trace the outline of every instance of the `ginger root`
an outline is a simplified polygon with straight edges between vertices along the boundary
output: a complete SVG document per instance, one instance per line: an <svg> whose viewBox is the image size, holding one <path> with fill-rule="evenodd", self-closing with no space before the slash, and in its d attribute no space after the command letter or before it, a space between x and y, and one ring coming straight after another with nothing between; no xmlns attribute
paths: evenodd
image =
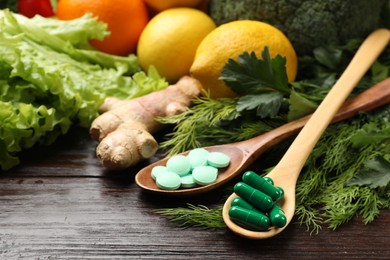
<svg viewBox="0 0 390 260"><path fill-rule="evenodd" d="M96 154L102 165L111 170L118 170L127 168L135 164L144 159L150 158L155 154L159 147L157 142L152 135L162 128L162 124L155 120L156 117L163 117L175 115L184 112L191 104L193 98L200 95L201 91L201 85L197 80L188 76L184 76L176 84L168 86L166 89L148 94L144 96L130 100L125 101L114 98L107 98L98 111L102 114L93 121L89 131L92 138L100 142L96 149Z"/></svg>

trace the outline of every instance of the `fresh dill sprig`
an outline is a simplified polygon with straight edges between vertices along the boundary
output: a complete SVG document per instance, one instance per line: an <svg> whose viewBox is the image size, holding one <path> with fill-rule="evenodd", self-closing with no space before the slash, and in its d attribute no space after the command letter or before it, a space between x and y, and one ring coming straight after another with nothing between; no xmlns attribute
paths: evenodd
<svg viewBox="0 0 390 260"><path fill-rule="evenodd" d="M375 112L344 122L330 126L318 143L310 156L297 184L297 201L298 209L296 213L302 223L317 229L316 223L306 209L320 209L321 213L318 213L329 228L334 229L347 222L356 215L360 214L364 223L369 223L374 220L382 208L386 207L384 201L389 200L388 189L372 189L363 185L348 186L348 182L364 167L367 160L371 160L379 154L386 158L390 155L390 135L384 134L390 126L390 117L388 113L389 106L382 108ZM370 143L364 141L358 147L356 137L365 140L373 132L367 132L365 137L362 131L368 123L378 134L376 139Z"/></svg>
<svg viewBox="0 0 390 260"><path fill-rule="evenodd" d="M318 234L321 229L322 229L323 219L316 208L308 207L307 207L303 205L297 205L296 210L296 215L298 215L298 218L300 225L304 225L306 226L306 230L312 234Z"/></svg>
<svg viewBox="0 0 390 260"><path fill-rule="evenodd" d="M222 206L218 206L217 208L211 209L203 205L196 206L192 204L187 204L188 208L181 207L177 208L172 208L162 209L156 210L156 213L160 214L169 218L169 220L176 223L180 227L196 227L209 229L210 228L222 228L226 226L222 219Z"/></svg>
<svg viewBox="0 0 390 260"><path fill-rule="evenodd" d="M161 149L169 150L168 155L171 155L202 146L200 140L206 136L199 137L204 129L210 130L215 129L217 124L225 120L232 120L238 117L239 114L236 110L236 99L221 99L215 100L208 97L204 97L202 98L197 98L193 100L194 105L186 111L178 115L164 118L158 118L159 122L166 124L174 124L175 126L172 133L167 134L164 141L160 144ZM212 133L208 133L207 137L217 138L213 135L217 133L215 131ZM219 135L224 132L219 129ZM227 130L224 134L230 134Z"/></svg>

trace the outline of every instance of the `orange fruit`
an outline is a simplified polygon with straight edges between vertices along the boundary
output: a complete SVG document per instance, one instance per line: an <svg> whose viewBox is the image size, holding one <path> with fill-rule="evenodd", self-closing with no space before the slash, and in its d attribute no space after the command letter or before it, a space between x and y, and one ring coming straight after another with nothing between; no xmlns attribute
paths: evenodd
<svg viewBox="0 0 390 260"><path fill-rule="evenodd" d="M277 28L264 22L247 20L238 20L221 25L207 35L198 46L193 63L190 69L190 74L195 78L199 80L204 88L209 91L212 98L233 97L238 96L219 78L225 64L230 58L236 60L238 56L245 52L255 52L257 57L261 57L261 54L265 46L268 46L271 57L279 55L286 57L286 70L289 82L294 81L297 73L297 55L289 39Z"/></svg>
<svg viewBox="0 0 390 260"><path fill-rule="evenodd" d="M110 32L110 36L101 41L97 40L92 40L91 43L96 49L111 54L124 56L129 54L135 52L139 37L142 31L148 22L148 14L146 6L143 0L63 0L59 0L56 11L56 15L59 19L66 20L71 20L82 16L87 12L91 13L101 21L107 23L108 29Z"/></svg>
<svg viewBox="0 0 390 260"><path fill-rule="evenodd" d="M170 8L179 7L194 7L201 3L204 0L144 0L147 4L149 6L157 11L160 11L165 10Z"/></svg>

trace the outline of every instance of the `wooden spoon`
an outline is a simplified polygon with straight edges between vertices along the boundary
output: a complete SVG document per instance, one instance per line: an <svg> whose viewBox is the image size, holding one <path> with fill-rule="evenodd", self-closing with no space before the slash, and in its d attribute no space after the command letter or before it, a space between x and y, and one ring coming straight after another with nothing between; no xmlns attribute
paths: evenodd
<svg viewBox="0 0 390 260"><path fill-rule="evenodd" d="M296 183L301 170L305 163L313 148L344 101L353 89L382 51L387 45L390 39L390 31L386 29L379 29L369 35L358 50L356 54L347 68L300 132L280 161L267 176L274 180L275 185L283 188L285 193L284 198L281 202L280 205L286 215L287 223L284 227L280 228L273 227L266 231L262 232L251 231L241 227L232 222L228 213L232 199L236 197L235 192L230 196L225 203L223 209L223 218L227 226L234 232L244 237L254 239L264 239L274 236L282 231L289 223L293 217L295 210L295 193Z"/></svg>
<svg viewBox="0 0 390 260"><path fill-rule="evenodd" d="M227 168L220 170L216 182L210 185L193 188L174 190L165 190L159 189L151 176L151 171L153 167L160 165L166 165L168 157L147 166L137 173L135 179L136 184L144 190L151 193L159 195L176 196L192 196L210 191L226 183L238 175L265 151L274 145L299 132L311 116L310 115L294 121L293 121L266 133L245 141L227 144L205 147L208 151L218 151L227 154L231 159L231 163ZM390 102L390 78L365 91L350 101L345 102L335 117L333 118L332 123L338 122L356 115L360 112L366 112ZM357 62L362 66L366 65L362 70L366 71L378 55L373 50L369 50L370 61L362 62L360 58ZM373 48L376 43L372 43L368 48L378 49L376 52L379 53L380 45L385 45L385 43L379 44ZM377 32L381 35L388 33L387 29ZM356 84L357 80L351 82L347 79L348 84ZM381 38L385 36L374 36ZM181 154L186 154L189 152L185 152ZM343 96L341 100L345 99ZM354 71L349 73L355 73Z"/></svg>

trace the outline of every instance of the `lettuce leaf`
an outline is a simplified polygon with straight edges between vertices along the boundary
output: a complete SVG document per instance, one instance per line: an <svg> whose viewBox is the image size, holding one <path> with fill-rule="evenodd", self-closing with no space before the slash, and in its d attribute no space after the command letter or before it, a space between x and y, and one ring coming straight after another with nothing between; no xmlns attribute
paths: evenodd
<svg viewBox="0 0 390 260"><path fill-rule="evenodd" d="M152 66L147 73L140 70L136 56L122 57L115 56L88 49L79 49L71 43L50 32L55 27L45 30L44 26L35 24L34 19L20 18L7 10L1 11L0 18L0 154L0 166L4 171L20 163L17 154L24 149L30 148L37 144L48 144L52 142L61 134L65 134L71 126L76 124L85 127L89 127L92 120L98 116L98 108L107 96L113 96L123 99L134 98L165 88L168 84ZM47 19L48 24L54 24L51 18L38 18L41 25ZM87 16L80 20L83 24L85 19L93 19ZM93 30L100 28L92 26ZM63 21L60 26L65 26ZM77 21L71 21L72 25ZM100 27L101 31L106 27Z"/></svg>

